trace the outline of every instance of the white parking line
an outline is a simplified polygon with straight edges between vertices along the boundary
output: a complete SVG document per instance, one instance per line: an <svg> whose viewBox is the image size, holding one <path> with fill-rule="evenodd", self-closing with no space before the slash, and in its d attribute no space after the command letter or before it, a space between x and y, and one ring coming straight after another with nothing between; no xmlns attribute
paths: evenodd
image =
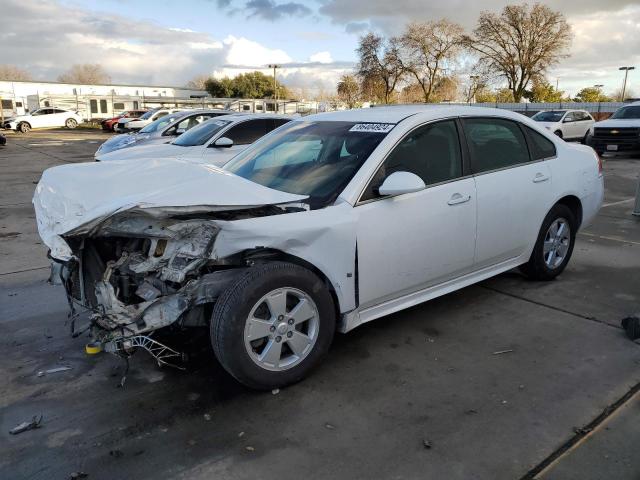
<svg viewBox="0 0 640 480"><path fill-rule="evenodd" d="M585 232L580 232L579 235L581 235L602 239L624 243L636 245L640 245L640 242L637 242L629 240L625 240L617 238L607 236L597 235Z"/></svg>
<svg viewBox="0 0 640 480"><path fill-rule="evenodd" d="M635 198L629 198L627 199L618 201L605 204L602 205L602 208L616 205L625 203L630 202L635 200Z"/></svg>

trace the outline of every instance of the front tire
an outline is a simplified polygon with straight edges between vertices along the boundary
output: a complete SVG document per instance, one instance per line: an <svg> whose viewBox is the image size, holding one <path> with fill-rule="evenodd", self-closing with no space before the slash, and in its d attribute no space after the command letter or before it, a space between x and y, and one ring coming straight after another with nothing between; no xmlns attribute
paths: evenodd
<svg viewBox="0 0 640 480"><path fill-rule="evenodd" d="M31 127L27 122L23 122L19 124L17 130L24 134L28 133L31 129Z"/></svg>
<svg viewBox="0 0 640 480"><path fill-rule="evenodd" d="M66 120L65 124L66 128L70 129L74 129L77 127L78 123L75 119L71 118L70 118Z"/></svg>
<svg viewBox="0 0 640 480"><path fill-rule="evenodd" d="M531 256L528 262L520 267L521 271L532 279L545 281L552 280L564 270L571 257L575 242L575 238L578 226L574 214L566 205L556 204L549 212L543 222Z"/></svg>
<svg viewBox="0 0 640 480"><path fill-rule="evenodd" d="M562 139L563 139L563 134L561 130L557 130L553 133L557 136Z"/></svg>
<svg viewBox="0 0 640 480"><path fill-rule="evenodd" d="M327 354L334 335L336 322L334 302L324 282L308 269L282 261L253 266L243 275L238 278L220 295L213 309L210 330L213 349L222 366L239 381L250 388L266 390L293 384L304 378Z"/></svg>

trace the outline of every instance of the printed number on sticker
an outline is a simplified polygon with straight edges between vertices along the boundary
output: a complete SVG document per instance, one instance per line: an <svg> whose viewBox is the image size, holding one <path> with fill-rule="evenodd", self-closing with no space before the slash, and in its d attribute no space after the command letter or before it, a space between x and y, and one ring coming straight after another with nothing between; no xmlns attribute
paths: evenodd
<svg viewBox="0 0 640 480"><path fill-rule="evenodd" d="M382 123L363 123L361 124L356 124L348 131L353 132L381 133L386 133L390 131L396 124Z"/></svg>

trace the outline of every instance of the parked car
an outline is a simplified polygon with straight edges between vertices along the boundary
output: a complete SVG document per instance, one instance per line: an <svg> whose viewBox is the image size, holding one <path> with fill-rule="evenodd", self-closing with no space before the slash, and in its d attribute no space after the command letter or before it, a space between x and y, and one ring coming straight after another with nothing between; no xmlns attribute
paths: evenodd
<svg viewBox="0 0 640 480"><path fill-rule="evenodd" d="M47 107L38 109L28 114L18 116L6 119L4 123L4 128L14 130L23 133L27 133L33 128L56 127L66 127L72 129L76 128L83 120L81 116L76 112L57 108L51 108Z"/></svg>
<svg viewBox="0 0 640 480"><path fill-rule="evenodd" d="M124 150L118 150L103 154L99 151L94 158L98 161L129 160L136 161L146 159L169 158L179 158L221 166L258 139L285 123L289 122L292 118L282 115L248 114L231 114L209 120L193 128L168 144L150 144Z"/></svg>
<svg viewBox="0 0 640 480"><path fill-rule="evenodd" d="M120 118L117 123L116 132L120 133L125 132L137 131L164 116L184 110L180 108L155 108L157 109L149 110L138 118Z"/></svg>
<svg viewBox="0 0 640 480"><path fill-rule="evenodd" d="M99 162L61 165L45 171L35 191L34 202L39 232L53 259L53 277L60 276L69 296L91 310L94 345L124 356L139 348L150 350L161 364L181 358L177 345L170 345L172 332L209 332L216 358L227 371L245 385L260 389L277 388L303 379L327 354L335 331L346 332L366 323L518 267L533 280L552 280L562 273L570 260L578 230L589 224L601 206L604 190L600 159L590 147L565 142L523 115L502 110L457 106L403 106L334 112L298 118L262 138L222 167L165 159L142 162ZM164 330L164 343L152 334Z"/></svg>
<svg viewBox="0 0 640 480"><path fill-rule="evenodd" d="M640 102L634 102L620 108L608 119L596 123L592 126L587 143L595 149L597 153L601 155L605 152L613 153L636 154L640 153Z"/></svg>
<svg viewBox="0 0 640 480"><path fill-rule="evenodd" d="M535 114L532 118L533 120L541 123L544 127L553 132L557 136L566 140L579 140L586 144L587 135L591 127L595 122L590 113L584 110L551 110L549 111L542 111Z"/></svg>
<svg viewBox="0 0 640 480"><path fill-rule="evenodd" d="M95 155L96 158L102 155L124 148L137 147L142 145L159 144L169 143L177 137L190 129L211 118L223 115L227 115L232 112L219 110L200 109L194 110L182 111L163 116L139 130L141 131L124 134L114 136L103 143L98 149Z"/></svg>
<svg viewBox="0 0 640 480"><path fill-rule="evenodd" d="M146 110L129 110L131 111L126 111L117 116L110 119L102 120L101 125L102 129L106 131L115 131L117 126L118 121L121 119L132 119L140 117L148 111Z"/></svg>

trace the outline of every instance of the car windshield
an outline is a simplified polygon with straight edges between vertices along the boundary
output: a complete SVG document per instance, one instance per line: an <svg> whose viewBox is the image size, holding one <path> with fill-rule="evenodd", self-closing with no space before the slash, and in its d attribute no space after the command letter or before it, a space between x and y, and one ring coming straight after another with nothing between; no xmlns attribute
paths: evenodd
<svg viewBox="0 0 640 480"><path fill-rule="evenodd" d="M204 145L204 144L223 128L231 122L225 120L213 119L203 122L203 123L192 128L183 134L172 143L175 145L188 147Z"/></svg>
<svg viewBox="0 0 640 480"><path fill-rule="evenodd" d="M309 122L297 121L284 126L264 137L225 165L224 169L242 177L267 187L291 193L309 196L312 207L326 205L336 198L394 125L390 124L380 124L326 121Z"/></svg>
<svg viewBox="0 0 640 480"><path fill-rule="evenodd" d="M636 106L631 106L623 107L617 110L610 118L613 119L640 119L640 105Z"/></svg>
<svg viewBox="0 0 640 480"><path fill-rule="evenodd" d="M139 133L152 133L158 131L172 123L179 118L184 117L184 112L177 112L172 114L164 116L141 129Z"/></svg>
<svg viewBox="0 0 640 480"><path fill-rule="evenodd" d="M533 120L541 122L560 122L566 112L564 111L543 111L545 112L540 112L536 114L532 117Z"/></svg>

